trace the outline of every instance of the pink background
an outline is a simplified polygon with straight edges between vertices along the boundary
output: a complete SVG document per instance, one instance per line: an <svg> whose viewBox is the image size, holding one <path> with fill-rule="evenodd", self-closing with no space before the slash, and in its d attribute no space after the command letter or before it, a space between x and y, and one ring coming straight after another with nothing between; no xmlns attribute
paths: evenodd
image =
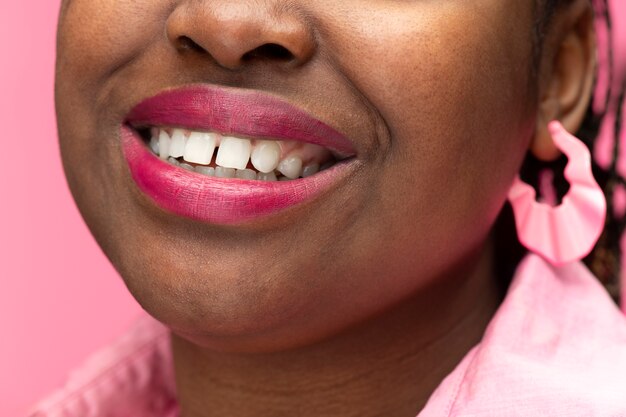
<svg viewBox="0 0 626 417"><path fill-rule="evenodd" d="M64 376L92 351L124 330L141 311L93 240L74 205L64 179L59 157L53 108L53 78L56 20L60 0L0 0L0 117L2 129L4 157L0 167L0 297L0 417L24 416L29 405L63 382Z"/></svg>
<svg viewBox="0 0 626 417"><path fill-rule="evenodd" d="M0 417L24 415L28 406L62 383L69 370L75 367L92 351L123 331L141 311L90 235L73 203L65 182L59 157L53 108L53 82L55 31L59 0L21 1L0 0L0 49L2 56L0 67L0 118L2 129L4 157L0 166L0 314ZM626 1L614 0L614 7L620 16L626 16ZM626 40L626 25L614 25L620 39ZM626 49L623 43L617 62L623 69Z"/></svg>

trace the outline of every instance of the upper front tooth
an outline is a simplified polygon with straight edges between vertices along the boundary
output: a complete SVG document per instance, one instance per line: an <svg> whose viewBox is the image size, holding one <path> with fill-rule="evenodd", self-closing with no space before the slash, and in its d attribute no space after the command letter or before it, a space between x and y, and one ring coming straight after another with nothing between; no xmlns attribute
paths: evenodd
<svg viewBox="0 0 626 417"><path fill-rule="evenodd" d="M197 132L192 132L189 137L185 146L183 157L186 161L206 165L210 164L214 151L216 143L216 135L214 134Z"/></svg>
<svg viewBox="0 0 626 417"><path fill-rule="evenodd" d="M227 168L245 169L250 158L251 150L251 144L250 140L231 137L225 137L222 138L218 151L216 159L216 164Z"/></svg>
<svg viewBox="0 0 626 417"><path fill-rule="evenodd" d="M267 141L263 140L257 142L251 155L251 163L257 170L263 173L268 173L275 170L278 165L281 151L280 146L274 141Z"/></svg>
<svg viewBox="0 0 626 417"><path fill-rule="evenodd" d="M156 135L154 136L152 136L150 142L150 147L154 154L158 155L160 154L159 149L159 140Z"/></svg>
<svg viewBox="0 0 626 417"><path fill-rule="evenodd" d="M159 154L161 159L166 159L170 156L169 153L171 142L171 140L169 136L165 130L161 130L159 134Z"/></svg>
<svg viewBox="0 0 626 417"><path fill-rule="evenodd" d="M187 139L182 129L175 129L172 131L170 151L170 156L177 158L183 156Z"/></svg>

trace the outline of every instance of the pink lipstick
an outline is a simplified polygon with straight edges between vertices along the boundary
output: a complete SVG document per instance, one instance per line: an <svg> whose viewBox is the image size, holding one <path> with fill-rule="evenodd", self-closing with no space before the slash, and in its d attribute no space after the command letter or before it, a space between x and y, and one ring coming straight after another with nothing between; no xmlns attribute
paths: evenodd
<svg viewBox="0 0 626 417"><path fill-rule="evenodd" d="M353 144L347 137L300 109L276 97L254 91L203 85L194 85L165 91L140 103L131 110L121 128L122 149L132 177L138 188L158 206L176 215L214 224L236 224L268 216L315 199L345 180L358 165ZM157 126L181 128L194 131L202 131L253 139L300 141L322 146L345 158L327 169L307 177L284 181L267 181L212 177L169 164L150 151L137 129Z"/></svg>

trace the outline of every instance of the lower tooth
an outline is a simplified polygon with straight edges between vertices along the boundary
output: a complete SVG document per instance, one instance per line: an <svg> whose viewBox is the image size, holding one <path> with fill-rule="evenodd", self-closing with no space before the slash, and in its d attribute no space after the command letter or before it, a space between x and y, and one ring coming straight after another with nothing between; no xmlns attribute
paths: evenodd
<svg viewBox="0 0 626 417"><path fill-rule="evenodd" d="M287 177L294 179L299 177L302 171L302 160L296 156L292 156L280 161L277 170Z"/></svg>
<svg viewBox="0 0 626 417"><path fill-rule="evenodd" d="M255 180L257 175L256 172L250 169L246 169L240 170L238 169L236 172L236 178L250 180Z"/></svg>
<svg viewBox="0 0 626 417"><path fill-rule="evenodd" d="M305 167L302 172L302 177L305 178L312 175L316 173L320 170L320 166L317 164L313 164Z"/></svg>
<svg viewBox="0 0 626 417"><path fill-rule="evenodd" d="M234 178L236 174L236 169L232 168L226 168L219 166L218 165L215 169L215 175L216 177L225 178Z"/></svg>
<svg viewBox="0 0 626 417"><path fill-rule="evenodd" d="M195 171L202 174L210 176L215 176L215 168L201 165L199 165L195 167Z"/></svg>
<svg viewBox="0 0 626 417"><path fill-rule="evenodd" d="M189 171L194 171L194 167L192 165L182 162L184 163L180 163L180 167L185 169Z"/></svg>
<svg viewBox="0 0 626 417"><path fill-rule="evenodd" d="M268 181L276 181L277 179L275 174L273 171L268 173L263 173L259 172L257 175L257 180Z"/></svg>

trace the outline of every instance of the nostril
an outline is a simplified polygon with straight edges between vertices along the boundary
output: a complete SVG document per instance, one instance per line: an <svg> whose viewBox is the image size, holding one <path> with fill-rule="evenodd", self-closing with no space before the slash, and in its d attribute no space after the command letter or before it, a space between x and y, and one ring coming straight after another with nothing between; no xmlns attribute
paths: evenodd
<svg viewBox="0 0 626 417"><path fill-rule="evenodd" d="M182 50L189 50L197 52L205 52L204 48L190 38L186 36L181 36L177 38L178 48Z"/></svg>
<svg viewBox="0 0 626 417"><path fill-rule="evenodd" d="M280 45L273 43L266 43L246 53L242 57L242 61L249 61L256 58L266 58L272 60L289 61L294 59L294 55L286 48Z"/></svg>

